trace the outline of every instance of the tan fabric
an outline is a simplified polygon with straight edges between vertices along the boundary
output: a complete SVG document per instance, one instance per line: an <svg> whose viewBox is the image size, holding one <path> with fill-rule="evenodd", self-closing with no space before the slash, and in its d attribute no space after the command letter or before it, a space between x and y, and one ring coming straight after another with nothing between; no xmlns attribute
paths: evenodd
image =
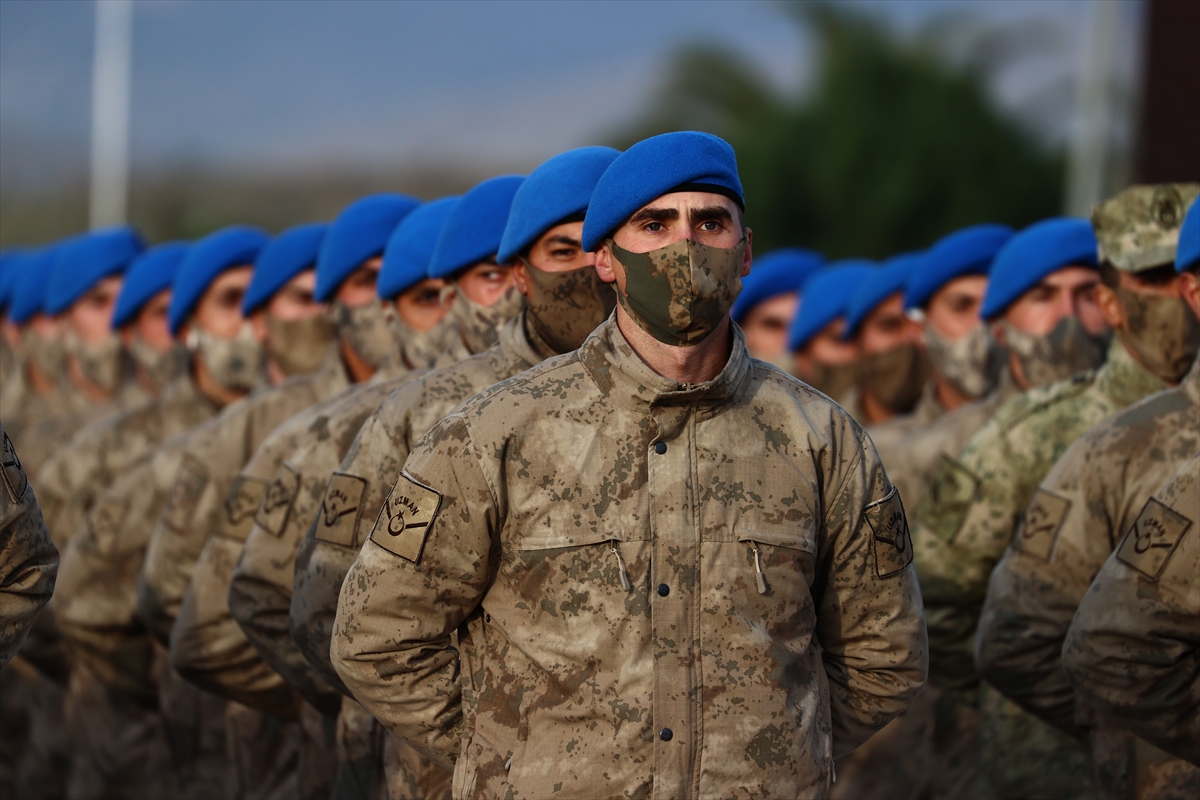
<svg viewBox="0 0 1200 800"><path fill-rule="evenodd" d="M685 387L659 377L636 356L610 318L577 353L556 357L467 401L418 442L343 587L333 639L333 663L350 689L388 728L443 764L455 764L454 795L602 797L625 794L705 797L740 792L771 796L824 796L828 790L831 762L884 726L922 686L926 664L923 623L904 517L868 437L826 397L748 355L738 330L725 370L712 382Z"/></svg>

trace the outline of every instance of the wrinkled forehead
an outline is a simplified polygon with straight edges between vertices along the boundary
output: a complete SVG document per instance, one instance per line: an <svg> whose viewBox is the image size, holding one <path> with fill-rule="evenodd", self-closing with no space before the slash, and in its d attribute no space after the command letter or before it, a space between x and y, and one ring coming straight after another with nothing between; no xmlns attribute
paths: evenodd
<svg viewBox="0 0 1200 800"><path fill-rule="evenodd" d="M638 218L648 212L675 211L681 219L703 211L708 212L722 210L732 219L738 219L739 209L737 204L730 198L720 193L692 191L678 191L661 195L640 208L630 216L630 220Z"/></svg>

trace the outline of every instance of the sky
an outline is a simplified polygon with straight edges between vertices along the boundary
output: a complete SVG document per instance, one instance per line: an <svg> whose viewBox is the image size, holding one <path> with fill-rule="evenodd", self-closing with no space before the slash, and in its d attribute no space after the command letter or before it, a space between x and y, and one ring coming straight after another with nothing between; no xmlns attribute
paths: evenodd
<svg viewBox="0 0 1200 800"><path fill-rule="evenodd" d="M260 169L310 168L315 164L349 168L465 160L532 166L563 149L595 142L634 118L653 97L672 51L696 40L718 43L744 54L782 89L796 90L811 80L817 44L791 21L779 3L768 0L608 2L433 2L234 0L138 0L134 10L131 151L136 168L183 162ZM9 183L46 180L86 162L89 125L94 11L91 0L0 0L0 172ZM985 26L1024 26L1035 45L1021 62L997 77L991 89L999 105L1029 117L1045 138L1062 140L1068 125L1069 89L1079 63L1089 3L1072 0L980 0L970 3L870 0L855 4L911 35L946 15L966 16ZM1136 24L1125 35L1121 70L1131 75L1136 65Z"/></svg>

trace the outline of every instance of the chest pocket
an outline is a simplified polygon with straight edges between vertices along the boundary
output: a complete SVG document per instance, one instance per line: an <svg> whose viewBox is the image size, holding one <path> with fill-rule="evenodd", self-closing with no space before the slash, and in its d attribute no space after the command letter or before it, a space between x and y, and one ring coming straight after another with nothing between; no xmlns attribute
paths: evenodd
<svg viewBox="0 0 1200 800"><path fill-rule="evenodd" d="M624 548L636 547L637 543L631 542L625 529L606 530L601 529L596 531L551 532L528 534L512 544L510 554L514 574L524 583L540 585L544 591L550 591L552 587L578 587L587 584L597 584L612 592L627 594L632 591L633 584Z"/></svg>

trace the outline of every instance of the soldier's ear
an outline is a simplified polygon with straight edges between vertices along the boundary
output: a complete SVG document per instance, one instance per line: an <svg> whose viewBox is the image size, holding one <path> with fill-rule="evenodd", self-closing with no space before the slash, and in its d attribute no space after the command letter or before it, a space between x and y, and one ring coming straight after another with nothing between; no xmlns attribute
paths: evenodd
<svg viewBox="0 0 1200 800"><path fill-rule="evenodd" d="M256 340L261 343L265 343L269 336L268 328L265 315L266 312L260 309L251 314L248 320L250 323L253 334Z"/></svg>
<svg viewBox="0 0 1200 800"><path fill-rule="evenodd" d="M751 273L753 257L752 255L753 237L753 230L747 226L744 231L746 242L742 258L742 263L740 273L740 277L745 278Z"/></svg>
<svg viewBox="0 0 1200 800"><path fill-rule="evenodd" d="M1125 307L1118 294L1113 288L1102 282L1097 284L1094 291L1095 301L1107 325L1113 330L1123 330L1126 326L1127 316Z"/></svg>
<svg viewBox="0 0 1200 800"><path fill-rule="evenodd" d="M1200 268L1194 267L1192 269L1183 271L1180 276L1180 291L1182 296L1197 317L1200 318L1200 273Z"/></svg>
<svg viewBox="0 0 1200 800"><path fill-rule="evenodd" d="M527 263L525 259L518 257L513 260L512 265L512 272L515 283L521 295L528 297L529 293L530 285Z"/></svg>
<svg viewBox="0 0 1200 800"><path fill-rule="evenodd" d="M597 252L595 267L598 274L601 280L607 283L614 283L616 280L616 275L612 253L607 243L604 243Z"/></svg>

